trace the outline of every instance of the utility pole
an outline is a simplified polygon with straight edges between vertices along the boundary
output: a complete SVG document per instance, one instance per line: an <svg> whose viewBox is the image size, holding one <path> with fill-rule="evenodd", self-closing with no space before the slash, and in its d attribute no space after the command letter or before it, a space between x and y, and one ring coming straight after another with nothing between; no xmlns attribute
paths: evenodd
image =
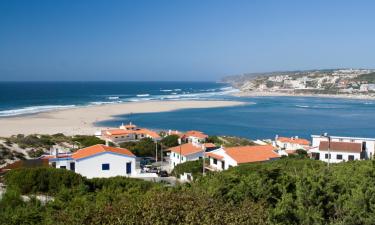
<svg viewBox="0 0 375 225"><path fill-rule="evenodd" d="M155 142L155 152L156 150L155 159L157 163L158 160L158 150L157 139Z"/></svg>
<svg viewBox="0 0 375 225"><path fill-rule="evenodd" d="M182 142L180 138L178 139L179 147L179 161L181 165L181 160L182 154L181 156L182 151L181 146Z"/></svg>
<svg viewBox="0 0 375 225"><path fill-rule="evenodd" d="M331 137L327 134L329 133L325 133L320 136L323 137L324 137L328 139L328 150L327 148L328 152L328 170L330 167L330 163L331 155L330 151L331 145Z"/></svg>
<svg viewBox="0 0 375 225"><path fill-rule="evenodd" d="M203 173L202 171L204 177L205 175L205 150L206 150L204 146L203 147L203 158L202 156L203 162L202 161L203 167Z"/></svg>

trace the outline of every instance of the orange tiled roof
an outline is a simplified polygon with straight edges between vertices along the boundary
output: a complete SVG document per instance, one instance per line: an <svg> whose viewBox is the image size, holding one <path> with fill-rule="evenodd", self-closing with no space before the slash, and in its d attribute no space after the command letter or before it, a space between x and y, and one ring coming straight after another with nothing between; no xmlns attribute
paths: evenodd
<svg viewBox="0 0 375 225"><path fill-rule="evenodd" d="M362 151L362 145L361 143L347 142L331 142L330 145L330 151L339 152L348 152L361 153ZM321 141L319 145L319 150L328 151L328 141Z"/></svg>
<svg viewBox="0 0 375 225"><path fill-rule="evenodd" d="M244 163L254 162L267 161L274 158L280 158L280 156L274 151L275 149L273 146L269 145L262 145L258 146L243 146L237 147L225 148L225 152L239 164Z"/></svg>
<svg viewBox="0 0 375 225"><path fill-rule="evenodd" d="M188 155L200 152L203 152L203 149L200 147L196 146L191 143L187 143L185 144L181 144L183 145L173 147L169 149L172 153L173 152L180 154L181 151L181 155Z"/></svg>
<svg viewBox="0 0 375 225"><path fill-rule="evenodd" d="M209 157L221 160L225 157L222 156L214 153L208 152L210 153L206 153L206 156Z"/></svg>
<svg viewBox="0 0 375 225"><path fill-rule="evenodd" d="M195 137L199 138L204 139L208 137L209 136L200 131L190 130L192 131L188 131L183 135L186 137L192 136Z"/></svg>
<svg viewBox="0 0 375 225"><path fill-rule="evenodd" d="M106 152L110 152L124 155L131 156L135 156L134 154L127 149L114 147L111 147L100 144L98 144L85 148L81 149L76 152L72 154L72 158L75 159L80 159L84 158L97 154Z"/></svg>
<svg viewBox="0 0 375 225"><path fill-rule="evenodd" d="M310 141L306 140L308 139L295 138L281 137L280 136L277 140L281 142L291 143L303 145L310 145Z"/></svg>
<svg viewBox="0 0 375 225"><path fill-rule="evenodd" d="M133 130L117 129L113 129L107 130L105 131L105 135L110 136L122 135L135 134L143 134L151 136L153 138L160 138L159 134L151 130L144 128L140 128Z"/></svg>
<svg viewBox="0 0 375 225"><path fill-rule="evenodd" d="M212 143L204 143L203 146L207 148L212 148L216 147L216 145Z"/></svg>

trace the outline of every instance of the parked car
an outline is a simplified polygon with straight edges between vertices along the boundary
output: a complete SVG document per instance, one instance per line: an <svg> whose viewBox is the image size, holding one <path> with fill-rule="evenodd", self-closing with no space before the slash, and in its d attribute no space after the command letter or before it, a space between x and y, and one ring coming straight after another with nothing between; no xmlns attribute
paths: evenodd
<svg viewBox="0 0 375 225"><path fill-rule="evenodd" d="M159 171L158 175L161 177L168 177L169 176L167 172L168 171L162 170L160 171Z"/></svg>
<svg viewBox="0 0 375 225"><path fill-rule="evenodd" d="M140 160L140 164L141 166L150 165L155 162L157 161L153 158L151 157L142 157Z"/></svg>

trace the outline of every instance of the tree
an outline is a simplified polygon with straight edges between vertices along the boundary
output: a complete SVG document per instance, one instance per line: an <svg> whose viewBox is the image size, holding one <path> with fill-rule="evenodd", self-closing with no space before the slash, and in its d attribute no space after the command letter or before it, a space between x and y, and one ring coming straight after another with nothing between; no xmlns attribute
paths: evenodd
<svg viewBox="0 0 375 225"><path fill-rule="evenodd" d="M125 148L129 150L137 156L140 157L154 157L156 153L156 145L154 141L150 138L144 138L136 142L125 142L120 144L120 147ZM160 145L158 143L158 149L160 149Z"/></svg>
<svg viewBox="0 0 375 225"><path fill-rule="evenodd" d="M165 137L160 141L162 142L160 142L163 147L168 148L174 147L179 145L178 141L179 137L178 135L169 135Z"/></svg>

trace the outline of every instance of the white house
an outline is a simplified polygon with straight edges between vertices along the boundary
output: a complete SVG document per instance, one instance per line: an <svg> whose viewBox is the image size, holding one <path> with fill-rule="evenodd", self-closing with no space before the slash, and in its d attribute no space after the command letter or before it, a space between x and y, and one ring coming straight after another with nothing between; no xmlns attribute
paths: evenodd
<svg viewBox="0 0 375 225"><path fill-rule="evenodd" d="M328 141L321 141L318 148L311 149L310 151L315 159L319 159L319 160L327 162L336 163L346 161L358 160L363 159L361 155L362 151L362 147L361 143L341 142L332 142L332 140L329 144ZM329 150L328 152L328 148L329 146Z"/></svg>
<svg viewBox="0 0 375 225"><path fill-rule="evenodd" d="M169 149L171 151L170 156L170 165L172 169L177 165L188 161L194 161L203 158L203 157L205 150L205 145L198 143L193 142L189 142Z"/></svg>
<svg viewBox="0 0 375 225"><path fill-rule="evenodd" d="M136 163L136 159L135 155L128 150L123 148L110 147L108 146L98 144L96 145L81 149L72 154L58 155L53 157L49 157L49 164L56 168L59 168L71 170L88 178L101 177L107 177L122 176L133 177L137 175L135 168Z"/></svg>
<svg viewBox="0 0 375 225"><path fill-rule="evenodd" d="M374 155L375 147L375 139L373 138L350 137L334 136L330 136L330 142L328 142L328 138L318 135L312 135L312 147L309 151L314 159L317 159L328 162L328 145L329 147L331 156L329 161L333 163L353 160L368 159L372 159Z"/></svg>
<svg viewBox="0 0 375 225"><path fill-rule="evenodd" d="M273 146L280 149L280 154L288 156L286 155L296 154L296 151L300 149L306 150L307 151L310 147L310 141L306 139L300 138L298 136L292 137L282 137L276 136L274 143L273 141Z"/></svg>
<svg viewBox="0 0 375 225"><path fill-rule="evenodd" d="M208 137L209 136L200 131L190 130L192 131L187 131L181 138L187 142L201 143L205 142Z"/></svg>
<svg viewBox="0 0 375 225"><path fill-rule="evenodd" d="M303 149L307 150L308 149L310 145L310 141L306 139L299 138L298 136L294 137L279 137L277 136L275 140L277 148L278 147L279 147L284 150L294 150Z"/></svg>
<svg viewBox="0 0 375 225"><path fill-rule="evenodd" d="M154 140L160 140L161 138L157 132L144 128L140 128L135 125L131 123L130 123L126 125L122 124L118 129L110 129L102 130L101 133L101 138L107 141L110 141L114 143L118 143L132 141L137 141L144 138L150 138Z"/></svg>
<svg viewBox="0 0 375 225"><path fill-rule="evenodd" d="M281 156L276 152L276 148L271 145L260 145L256 146L244 146L225 148L223 147L219 149L206 153L206 155L209 159L209 164L206 168L213 171L220 171L225 170L231 167L237 166L241 164L247 163L268 161L273 160L279 159Z"/></svg>

